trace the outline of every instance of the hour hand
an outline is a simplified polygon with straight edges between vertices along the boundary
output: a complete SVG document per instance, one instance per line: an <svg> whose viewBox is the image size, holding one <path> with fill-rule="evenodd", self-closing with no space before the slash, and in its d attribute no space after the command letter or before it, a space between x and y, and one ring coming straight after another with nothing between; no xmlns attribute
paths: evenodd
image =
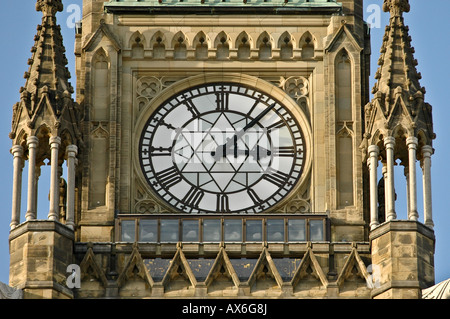
<svg viewBox="0 0 450 319"><path fill-rule="evenodd" d="M250 149L249 156L250 154L253 158L254 159L259 160L266 157L271 155L272 154L271 150L269 150L259 146L260 145L256 145L251 151Z"/></svg>

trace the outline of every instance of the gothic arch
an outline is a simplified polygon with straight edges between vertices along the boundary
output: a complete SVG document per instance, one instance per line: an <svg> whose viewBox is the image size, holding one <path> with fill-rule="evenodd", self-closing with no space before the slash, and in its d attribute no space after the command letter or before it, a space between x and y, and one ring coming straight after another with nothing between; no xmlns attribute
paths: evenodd
<svg viewBox="0 0 450 319"><path fill-rule="evenodd" d="M225 31L221 31L216 37L214 41L214 47L217 48L221 44L228 44L229 47L231 43L231 38Z"/></svg>
<svg viewBox="0 0 450 319"><path fill-rule="evenodd" d="M140 31L135 31L130 37L128 43L128 47L131 48L132 48L137 45L142 45L145 49L147 46L147 41L145 37Z"/></svg>
<svg viewBox="0 0 450 319"><path fill-rule="evenodd" d="M262 60L266 60L271 58L272 56L272 50L274 41L270 34L265 31L261 33L256 42L256 45L259 50L259 58Z"/></svg>
<svg viewBox="0 0 450 319"><path fill-rule="evenodd" d="M109 120L110 87L110 58L106 51L102 48L99 48L95 53L92 58L91 88L92 92L89 110L91 120Z"/></svg>
<svg viewBox="0 0 450 319"><path fill-rule="evenodd" d="M352 76L353 78L352 69L352 61L350 56L348 52L344 47L335 55L335 85L336 107L336 121L352 121L354 116L353 111L353 101Z"/></svg>
<svg viewBox="0 0 450 319"><path fill-rule="evenodd" d="M417 133L418 143L419 149L426 145L431 145L431 140L429 140L428 135L428 134L424 129L420 129Z"/></svg>
<svg viewBox="0 0 450 319"><path fill-rule="evenodd" d="M216 51L216 58L219 59L228 59L229 57L229 52L231 45L231 39L229 35L225 32L221 31L216 37L214 41L214 46L217 50Z"/></svg>
<svg viewBox="0 0 450 319"><path fill-rule="evenodd" d="M194 48L201 44L205 44L209 49L211 46L211 41L208 35L207 35L202 31L201 31L197 33L193 40L193 46Z"/></svg>
<svg viewBox="0 0 450 319"><path fill-rule="evenodd" d="M144 50L146 46L146 40L143 34L138 31L136 31L130 38L129 42L129 46L132 50L132 57L135 58L141 58L141 60L144 56Z"/></svg>
<svg viewBox="0 0 450 319"><path fill-rule="evenodd" d="M293 50L294 50L296 46L295 39L292 35L292 34L287 31L285 31L279 38L278 43L278 47L280 50L280 58L284 60L293 58Z"/></svg>
<svg viewBox="0 0 450 319"><path fill-rule="evenodd" d="M299 46L302 50L302 58L305 59L309 59L314 58L315 54L315 50L317 47L317 41L315 37L308 31L306 31L302 36L299 41Z"/></svg>
<svg viewBox="0 0 450 319"><path fill-rule="evenodd" d="M253 48L253 41L249 34L245 31L242 31L238 36L236 40L235 47L236 47L238 51L237 50L238 59L246 59L250 58L251 49Z"/></svg>
<svg viewBox="0 0 450 319"><path fill-rule="evenodd" d="M247 44L251 47L249 48L253 48L253 40L251 36L245 31L242 31L238 36L236 39L235 43L235 47L237 48L242 44Z"/></svg>
<svg viewBox="0 0 450 319"><path fill-rule="evenodd" d="M25 150L26 146L26 142L28 135L28 133L23 129L21 129L19 133L20 134L17 134L14 140L14 145L21 145Z"/></svg>
<svg viewBox="0 0 450 319"><path fill-rule="evenodd" d="M92 63L95 68L95 62L107 62L109 67L110 58L108 52L103 47L99 47L95 52L92 57L91 63Z"/></svg>
<svg viewBox="0 0 450 319"><path fill-rule="evenodd" d="M189 40L185 33L183 31L179 31L172 37L171 46L173 48L175 48L176 45L178 45L182 43L187 47L190 45Z"/></svg>
<svg viewBox="0 0 450 319"><path fill-rule="evenodd" d="M164 33L158 30L153 35L150 40L150 47L154 47L155 44L159 44L166 45L167 43L166 37L165 37Z"/></svg>
<svg viewBox="0 0 450 319"><path fill-rule="evenodd" d="M152 37L150 40L150 47L153 51L153 58L156 59L164 59L165 57L166 44L167 45L165 34L160 31L157 31Z"/></svg>
<svg viewBox="0 0 450 319"><path fill-rule="evenodd" d="M194 38L193 43L193 47L195 50L197 60L198 59L207 59L208 57L208 51L211 46L211 41L209 37L202 31L201 31L197 33L197 34Z"/></svg>
<svg viewBox="0 0 450 319"><path fill-rule="evenodd" d="M185 59L187 55L187 49L190 45L189 40L185 34L184 32L180 31L174 35L172 39L171 46L174 50L174 58L177 59Z"/></svg>

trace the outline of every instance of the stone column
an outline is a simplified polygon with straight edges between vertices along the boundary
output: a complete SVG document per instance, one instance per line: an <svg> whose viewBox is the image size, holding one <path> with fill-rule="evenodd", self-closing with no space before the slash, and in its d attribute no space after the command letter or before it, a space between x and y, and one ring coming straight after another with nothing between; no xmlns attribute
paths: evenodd
<svg viewBox="0 0 450 319"><path fill-rule="evenodd" d="M418 143L418 139L415 137L410 137L405 141L408 147L409 157L409 161L408 192L409 196L408 197L409 202L408 219L410 220L417 221L419 217L417 207L417 188L416 165L416 151Z"/></svg>
<svg viewBox="0 0 450 319"><path fill-rule="evenodd" d="M410 191L409 184L410 186L409 173L409 166L405 166L404 169L404 173L406 180L406 200L408 216L409 216L410 208Z"/></svg>
<svg viewBox="0 0 450 319"><path fill-rule="evenodd" d="M61 139L58 137L50 137L51 159L51 169L50 192L50 198L48 219L56 222L59 218L59 176L58 171L59 151L59 147L61 143Z"/></svg>
<svg viewBox="0 0 450 319"><path fill-rule="evenodd" d="M369 156L368 163L369 168L370 172L370 213L371 219L370 226L372 230L379 225L378 214L378 183L377 170L378 162L379 148L375 145L371 145L368 149Z"/></svg>
<svg viewBox="0 0 450 319"><path fill-rule="evenodd" d="M19 145L12 146L11 152L13 156L13 170L14 168L13 177L13 183L12 206L12 217L10 227L12 231L16 226L20 224L20 216L21 200L22 180L23 158L23 147Z"/></svg>
<svg viewBox="0 0 450 319"><path fill-rule="evenodd" d="M388 198L387 189L386 184L387 186L387 168L386 163L383 163L382 172L383 177L384 181L384 221L388 220L387 219L387 205Z"/></svg>
<svg viewBox="0 0 450 319"><path fill-rule="evenodd" d="M432 215L432 200L431 177L431 155L433 154L433 150L431 146L426 145L422 148L423 158L423 162L422 166L423 172L423 190L424 212L424 222L426 226L433 228L434 226Z"/></svg>
<svg viewBox="0 0 450 319"><path fill-rule="evenodd" d="M394 156L395 138L389 136L384 138L384 142L386 150L386 158L387 162L386 164L387 168L386 191L387 196L386 203L386 217L387 221L396 220L395 203L395 193L394 170Z"/></svg>
<svg viewBox="0 0 450 319"><path fill-rule="evenodd" d="M36 219L36 195L37 197L36 190L36 155L39 139L35 136L30 136L27 140L28 150L29 154L28 155L28 160L29 164L28 171L28 183L27 206L27 211L25 216L27 221Z"/></svg>
<svg viewBox="0 0 450 319"><path fill-rule="evenodd" d="M67 165L68 169L67 186L67 214L66 225L74 231L75 225L74 219L75 211L74 213L75 205L75 173L76 161L77 161L76 157L78 150L77 145L69 145L67 148Z"/></svg>

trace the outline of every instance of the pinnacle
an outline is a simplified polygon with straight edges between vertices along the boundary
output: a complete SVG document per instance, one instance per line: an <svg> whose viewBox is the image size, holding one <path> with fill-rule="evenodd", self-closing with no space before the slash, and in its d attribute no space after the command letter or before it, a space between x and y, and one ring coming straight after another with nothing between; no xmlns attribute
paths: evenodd
<svg viewBox="0 0 450 319"><path fill-rule="evenodd" d="M417 70L418 63L414 56L415 51L411 44L411 38L409 34L409 27L404 24L403 12L410 12L410 6L408 0L384 0L383 10L390 13L390 22L386 27L378 63L379 67L375 75L376 82L372 92L374 96L371 102L366 105L365 112L367 130L364 137L368 145L378 142L372 139L376 139L376 132L383 132L382 135L389 136L398 125L409 131L408 135L413 136L420 131L425 132L426 139L421 142L429 145L434 138L432 123L431 105L424 102L425 88L420 85L421 75ZM409 158L404 153L403 158Z"/></svg>
<svg viewBox="0 0 450 319"><path fill-rule="evenodd" d="M21 88L22 98L26 100L26 105L32 113L34 109L34 104L38 102L43 94L48 94L55 102L54 106L56 107L57 101L65 97L69 94L73 93L73 89L69 82L70 77L70 73L67 67L68 60L65 55L65 50L61 33L61 27L57 25L55 16L58 11L62 11L63 7L61 0L37 0L36 6L36 10L43 12L42 24L37 26L37 33L34 39L35 43L31 50L32 56L28 61L29 69L24 75L26 82L25 86Z"/></svg>
<svg viewBox="0 0 450 319"><path fill-rule="evenodd" d="M411 44L411 38L408 33L409 29L404 23L402 12L408 12L410 8L408 0L385 0L384 5L384 10L391 12L390 24L386 28L382 46L380 58L378 62L379 68L376 73L375 77L378 81L374 88L373 93L381 92L390 97L394 96L399 87L412 96L419 92L424 90L420 85L421 74L417 71L416 67L418 63L413 54L415 51Z"/></svg>
<svg viewBox="0 0 450 319"><path fill-rule="evenodd" d="M45 18L46 17L51 16L51 17L55 17L56 13L59 12L63 11L63 7L62 0L37 0L36 7L36 11L42 11Z"/></svg>
<svg viewBox="0 0 450 319"><path fill-rule="evenodd" d="M402 16L403 11L404 12L409 12L410 10L410 5L408 0L384 0L383 8L384 12L390 12L391 14L391 18L395 16Z"/></svg>

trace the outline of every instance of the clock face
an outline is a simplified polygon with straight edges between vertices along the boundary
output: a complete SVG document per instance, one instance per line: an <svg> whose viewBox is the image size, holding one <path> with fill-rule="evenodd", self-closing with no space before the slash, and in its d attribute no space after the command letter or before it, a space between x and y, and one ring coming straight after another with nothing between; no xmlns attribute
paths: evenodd
<svg viewBox="0 0 450 319"><path fill-rule="evenodd" d="M162 199L176 210L186 213L256 213L265 211L277 204L295 187L302 173L305 153L303 134L297 122L288 109L267 95L254 88L230 83L219 83L200 86L188 89L172 97L155 110L147 122L142 133L139 149L140 161L144 176L151 187Z"/></svg>

